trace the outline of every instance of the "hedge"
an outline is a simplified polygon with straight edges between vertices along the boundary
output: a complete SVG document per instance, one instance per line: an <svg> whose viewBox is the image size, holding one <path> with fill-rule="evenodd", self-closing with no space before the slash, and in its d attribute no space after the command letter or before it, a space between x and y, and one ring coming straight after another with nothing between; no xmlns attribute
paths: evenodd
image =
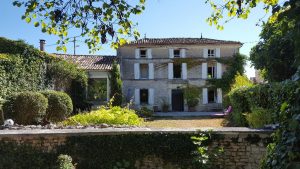
<svg viewBox="0 0 300 169"><path fill-rule="evenodd" d="M11 96L4 104L3 107L4 112L4 116L6 119L10 118L14 120L16 123L21 124L27 125L28 124L36 124L41 123L46 113L46 109L48 106L48 100L41 93L33 92L21 92Z"/></svg>
<svg viewBox="0 0 300 169"><path fill-rule="evenodd" d="M0 99L5 99L16 92L27 91L38 91L56 88L63 89L71 96L74 106L74 112L78 112L87 109L89 106L85 99L85 91L87 87L87 76L84 70L79 69L77 65L73 64L49 54L40 51L32 46L27 44L23 41L15 41L0 37Z"/></svg>
<svg viewBox="0 0 300 169"><path fill-rule="evenodd" d="M294 101L296 97L295 90L299 85L297 82L291 81L287 81L279 83L260 84L250 87L239 88L232 91L228 93L228 95L224 97L224 103L227 105L232 105L233 111L229 118L231 126L249 126L249 122L246 118L250 114L256 111L264 111L264 113L268 113L269 110L271 113L270 119L272 119L266 123L278 123L280 120L280 109L282 104L285 103L289 104Z"/></svg>
<svg viewBox="0 0 300 169"><path fill-rule="evenodd" d="M73 110L73 106L71 98L65 93L64 92L54 91L45 91L41 93L48 99L48 107L47 107L45 119L48 121L54 122L58 122L63 120L71 114Z"/></svg>

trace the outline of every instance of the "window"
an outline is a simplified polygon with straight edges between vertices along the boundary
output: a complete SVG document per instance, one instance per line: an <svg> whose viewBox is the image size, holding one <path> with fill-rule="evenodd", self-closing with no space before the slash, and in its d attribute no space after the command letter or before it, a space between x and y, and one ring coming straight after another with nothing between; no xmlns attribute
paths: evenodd
<svg viewBox="0 0 300 169"><path fill-rule="evenodd" d="M149 77L149 71L148 64L140 64L140 78L143 79L148 79Z"/></svg>
<svg viewBox="0 0 300 169"><path fill-rule="evenodd" d="M148 89L140 89L140 103L143 104L148 104L148 96L149 94Z"/></svg>
<svg viewBox="0 0 300 169"><path fill-rule="evenodd" d="M217 96L215 95L217 94L216 90L212 89L209 89L208 92L208 103L216 103Z"/></svg>
<svg viewBox="0 0 300 169"><path fill-rule="evenodd" d="M214 57L215 55L215 50L213 49L208 49L208 57Z"/></svg>
<svg viewBox="0 0 300 169"><path fill-rule="evenodd" d="M180 50L178 49L179 50L174 50L174 57L180 57Z"/></svg>
<svg viewBox="0 0 300 169"><path fill-rule="evenodd" d="M181 64L174 64L173 69L173 77L176 78L181 78L182 73L182 69Z"/></svg>
<svg viewBox="0 0 300 169"><path fill-rule="evenodd" d="M106 101L107 99L107 79L103 79L89 78L88 81L88 88L87 92L88 100L91 101Z"/></svg>
<svg viewBox="0 0 300 169"><path fill-rule="evenodd" d="M140 57L145 58L147 54L147 50L140 50Z"/></svg>
<svg viewBox="0 0 300 169"><path fill-rule="evenodd" d="M216 78L216 67L214 66L208 66L207 71L207 77L210 78Z"/></svg>

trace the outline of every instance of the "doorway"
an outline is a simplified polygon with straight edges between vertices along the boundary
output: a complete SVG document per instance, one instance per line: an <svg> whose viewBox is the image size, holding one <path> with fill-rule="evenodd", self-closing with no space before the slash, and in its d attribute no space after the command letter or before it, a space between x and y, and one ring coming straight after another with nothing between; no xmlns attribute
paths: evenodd
<svg viewBox="0 0 300 169"><path fill-rule="evenodd" d="M173 89L172 92L172 111L184 111L184 101L183 90L179 89Z"/></svg>

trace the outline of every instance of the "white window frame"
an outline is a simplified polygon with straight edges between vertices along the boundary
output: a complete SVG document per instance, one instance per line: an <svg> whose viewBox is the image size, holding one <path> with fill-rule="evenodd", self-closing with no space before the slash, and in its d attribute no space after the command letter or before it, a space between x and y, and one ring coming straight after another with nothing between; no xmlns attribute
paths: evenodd
<svg viewBox="0 0 300 169"><path fill-rule="evenodd" d="M149 93L150 95L149 90L148 88L141 88L139 91L139 98L140 100L139 101L140 105L148 105L149 103ZM142 99L141 94L142 89L143 90L147 90L148 97L147 98L147 104L146 102L142 102L141 99Z"/></svg>
<svg viewBox="0 0 300 169"><path fill-rule="evenodd" d="M139 66L139 70L140 68L139 73L140 71L139 79L149 79L150 74L149 70L150 72L149 64L144 63L146 64L140 63ZM140 65L147 65L147 69L148 73L146 77L142 77L142 71L141 67L143 67Z"/></svg>
<svg viewBox="0 0 300 169"><path fill-rule="evenodd" d="M214 66L207 66L207 78L209 79L213 79L217 78L217 73L216 75L217 71L216 73L217 69L216 71L216 65L212 65ZM212 73L211 78L208 72L210 71L208 71L210 68L212 68Z"/></svg>
<svg viewBox="0 0 300 169"><path fill-rule="evenodd" d="M180 58L181 56L181 50L179 49L174 49L173 52L173 57L176 58ZM179 51L179 54L177 55L175 55L175 51Z"/></svg>
<svg viewBox="0 0 300 169"><path fill-rule="evenodd" d="M207 56L213 58L211 57L216 57L216 50L214 49L208 49L207 52ZM212 54L212 52L213 52L213 53Z"/></svg>
<svg viewBox="0 0 300 169"><path fill-rule="evenodd" d="M208 103L214 103L218 103L218 94L217 89L208 89L207 94L207 99ZM212 102L209 100L209 92L212 91L214 92L214 101Z"/></svg>
<svg viewBox="0 0 300 169"><path fill-rule="evenodd" d="M183 64L181 64L180 63L181 71L180 77L176 77L174 76L175 70L175 65L173 65L173 79L183 79ZM176 66L178 66L177 64Z"/></svg>
<svg viewBox="0 0 300 169"><path fill-rule="evenodd" d="M147 49L140 49L139 52L139 57L142 58L147 58ZM145 55L142 55L142 51L145 51Z"/></svg>

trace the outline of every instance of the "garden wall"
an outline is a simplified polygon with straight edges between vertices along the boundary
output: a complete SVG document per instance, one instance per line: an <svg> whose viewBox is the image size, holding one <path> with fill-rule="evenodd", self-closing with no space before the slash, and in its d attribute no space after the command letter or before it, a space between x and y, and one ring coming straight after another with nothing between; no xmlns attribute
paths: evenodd
<svg viewBox="0 0 300 169"><path fill-rule="evenodd" d="M157 130L142 128L123 129L119 128L113 129L108 128L106 129L85 129L79 130L75 129L37 130L2 130L0 133L0 168L34 168L44 166L41 168L53 168L56 158L60 154L69 154L77 164L77 168L98 168L108 169L116 167L118 168L155 169L179 169L198 168L193 158L195 157L192 152L196 150L196 146L192 143L190 137L198 134L196 130L167 129L163 130L157 129ZM206 144L210 147L224 147L224 153L215 163L219 168L230 169L251 169L258 168L260 160L263 156L266 150L266 146L270 140L271 131L265 130L252 130L245 128L223 128L213 130L211 140Z"/></svg>

